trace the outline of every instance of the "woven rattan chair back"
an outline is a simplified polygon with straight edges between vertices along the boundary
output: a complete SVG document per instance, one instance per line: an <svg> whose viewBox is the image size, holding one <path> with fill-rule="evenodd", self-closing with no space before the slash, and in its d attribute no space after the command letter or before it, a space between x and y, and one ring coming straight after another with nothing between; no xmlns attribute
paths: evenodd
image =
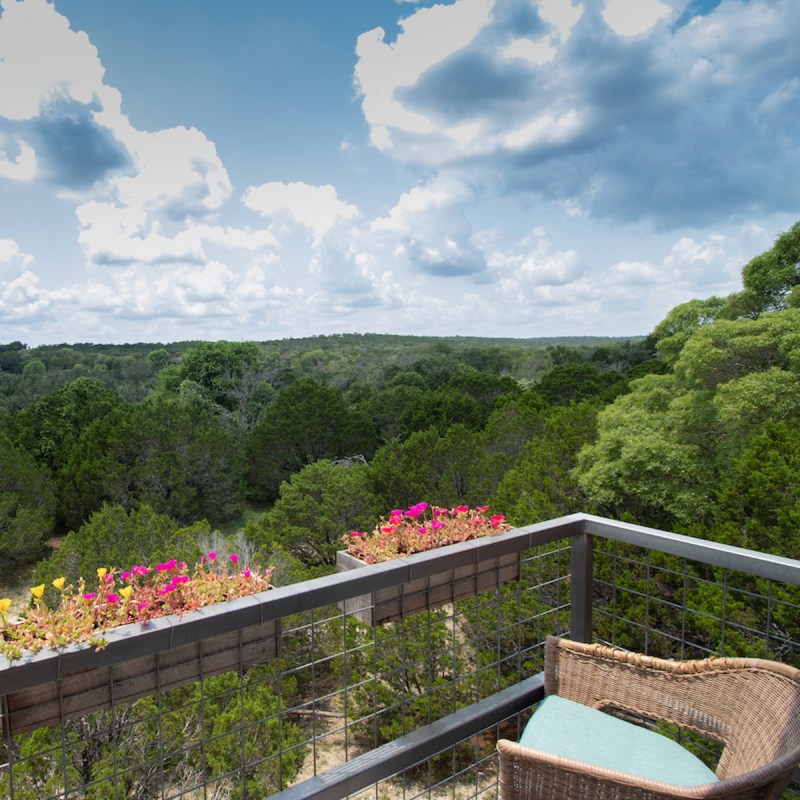
<svg viewBox="0 0 800 800"><path fill-rule="evenodd" d="M787 665L760 659L723 658L694 661L669 661L599 645L589 645L551 637L546 642L545 691L594 708L680 727L724 746L716 772L719 782L696 787L675 787L552 756L503 740L499 744L502 800L535 800L581 798L647 799L668 798L779 798L800 758L800 671Z"/></svg>

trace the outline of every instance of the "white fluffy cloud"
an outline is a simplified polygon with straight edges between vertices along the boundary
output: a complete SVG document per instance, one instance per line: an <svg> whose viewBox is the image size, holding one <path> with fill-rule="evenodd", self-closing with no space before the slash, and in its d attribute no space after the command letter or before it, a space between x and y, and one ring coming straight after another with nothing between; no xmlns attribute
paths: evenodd
<svg viewBox="0 0 800 800"><path fill-rule="evenodd" d="M658 0L608 0L602 16L609 26L617 33L624 36L634 36L647 32L658 22L670 16L672 12L671 8Z"/></svg>
<svg viewBox="0 0 800 800"><path fill-rule="evenodd" d="M789 212L800 202L800 156L792 126L800 108L795 41L800 35L800 19L789 0L731 0L707 4L659 0L606 0L605 4L549 0L497 4L486 0L456 0L450 5L418 10L402 22L396 41L388 42L381 28L364 34L359 41L356 80L374 146L402 162L443 168L457 163L495 182L500 175L509 190L532 192L552 202L570 203L599 218L649 220L664 228L726 219L736 212Z"/></svg>
<svg viewBox="0 0 800 800"><path fill-rule="evenodd" d="M743 264L766 247L800 200L800 155L794 123L800 113L797 48L800 20L789 0L602 0L397 0L397 19L346 44L357 53L354 81L361 116L342 124L323 170L314 159L284 166L302 171L309 181L278 181L239 160L238 140L212 141L182 109L186 124L145 131L123 112L123 95L106 81L101 53L46 0L0 0L0 191L18 191L32 209L35 188L48 191L52 204L42 215L69 208L71 239L68 243L69 279L60 277L62 252L43 257L41 223L3 230L0 242L0 320L16 339L46 341L138 338L267 338L347 330L519 336L592 332L643 334L674 305L690 297L734 291ZM769 220L770 230L736 227L743 218ZM316 132L306 126L302 134L317 148ZM248 183L235 187L230 176L247 175Z"/></svg>
<svg viewBox="0 0 800 800"><path fill-rule="evenodd" d="M356 206L339 199L335 187L330 185L314 186L301 182L286 183L278 182L268 182L248 189L242 198L244 205L262 216L271 220L288 221L304 226L313 233L317 244L340 220L352 220L359 214Z"/></svg>

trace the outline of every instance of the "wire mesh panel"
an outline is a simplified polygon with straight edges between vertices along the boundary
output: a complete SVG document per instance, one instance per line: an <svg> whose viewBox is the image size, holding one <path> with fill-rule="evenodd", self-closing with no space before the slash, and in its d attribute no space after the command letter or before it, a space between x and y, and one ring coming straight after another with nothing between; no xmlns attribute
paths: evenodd
<svg viewBox="0 0 800 800"><path fill-rule="evenodd" d="M630 649L673 658L705 657L712 654L762 656L800 666L800 565L596 518L575 515L455 548L458 559L434 554L395 565L380 565L274 590L230 613L213 614L215 631L235 643L221 650L209 643L204 619L159 632L166 644L145 654L129 641L125 658L114 663L114 644L96 658L85 656L68 682L65 671L34 662L27 671L0 670L2 746L0 753L0 799L132 798L136 800L258 798L280 794L280 800L331 800L350 795L379 798L496 798L497 788L494 749L498 737L517 739L540 693L544 638L568 633L576 624L576 597L591 597L592 620L577 619L578 630L592 630L595 638ZM453 567L470 561L507 566L509 552L518 555L518 575L513 581L489 580L467 596L453 586L452 601L442 603L441 573L463 578ZM399 590L400 615L377 626L365 622L374 593L390 585ZM30 720L36 694L42 690L56 707L56 722L29 731L21 721ZM139 697L130 691L137 676L123 666L134 659L154 667L155 689ZM595 543L593 558L584 551L585 574L573 574L571 536L584 536L587 528ZM82 670L95 670L80 701L97 711L71 714ZM252 631L268 628L268 647L250 641ZM413 614L402 603L406 585L414 594ZM688 741L689 746L713 760L706 743ZM191 680L174 676L187 665L194 671ZM435 602L419 604L427 584ZM730 568L727 562L752 566L752 571Z"/></svg>
<svg viewBox="0 0 800 800"><path fill-rule="evenodd" d="M699 659L716 656L764 658L800 667L800 587L619 542L599 540L596 545L593 614L595 638L626 649L664 658ZM714 769L722 753L719 745L681 730L661 726L659 731L679 741ZM785 797L800 797L800 785L792 784Z"/></svg>
<svg viewBox="0 0 800 800"><path fill-rule="evenodd" d="M455 600L378 625L365 624L357 608L334 601L316 605L296 586L292 604L309 608L281 616L272 631L277 640L264 663L254 663L249 648L232 649L227 657L238 668L217 675L218 647L206 658L202 643L192 648L193 667L200 679L178 685L173 682L129 703L130 670L113 667L92 676L91 691L103 693L101 710L81 715L62 714L57 723L31 731L13 728L11 710L19 695L3 698L3 747L0 768L0 797L15 800L69 798L264 798L303 782L467 707L542 670L543 639L550 633L567 633L569 622L569 540L518 553L517 579L509 583L487 581L491 588ZM458 785L459 796L474 796L494 785L494 735L486 733L429 756L417 767L392 782L437 795ZM430 584L438 600L442 590L440 578ZM153 657L173 667L167 653ZM412 583L415 599L420 593L419 578ZM56 681L56 701L64 688Z"/></svg>

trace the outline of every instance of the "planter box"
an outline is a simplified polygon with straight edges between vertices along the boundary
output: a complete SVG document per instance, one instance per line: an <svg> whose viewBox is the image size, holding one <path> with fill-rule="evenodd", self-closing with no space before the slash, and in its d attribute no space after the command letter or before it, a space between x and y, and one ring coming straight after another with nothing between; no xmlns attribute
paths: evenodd
<svg viewBox="0 0 800 800"><path fill-rule="evenodd" d="M5 661L0 672L0 690L7 699L7 716L2 720L3 736L57 724L66 719L109 708L219 674L274 660L278 653L279 621L273 620L237 627L237 618L255 616L248 597L178 616L164 617L145 624L133 623L103 633L109 644L99 652L89 645L74 645L62 651L45 650L12 662Z"/></svg>
<svg viewBox="0 0 800 800"><path fill-rule="evenodd" d="M495 589L504 584L517 581L520 575L520 552L510 552L412 580L408 583L387 587L374 592L345 600L340 606L345 613L351 614L365 624L371 626L398 619L429 609L433 609L480 592ZM347 551L338 551L337 556L337 571L341 572L368 566ZM404 561L412 565L415 557L429 557L433 550L405 557Z"/></svg>

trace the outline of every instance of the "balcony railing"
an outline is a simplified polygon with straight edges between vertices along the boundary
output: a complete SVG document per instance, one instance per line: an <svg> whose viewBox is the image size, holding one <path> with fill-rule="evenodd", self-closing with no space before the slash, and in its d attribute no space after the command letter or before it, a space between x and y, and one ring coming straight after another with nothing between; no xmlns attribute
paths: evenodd
<svg viewBox="0 0 800 800"><path fill-rule="evenodd" d="M755 655L800 665L800 562L586 515L575 515L414 556L284 587L207 610L112 632L102 652L80 647L0 665L0 798L278 798L282 800L331 800L363 793L371 797L494 798L498 794L494 748L497 737L515 738L542 694L542 644L548 634L600 640L660 656ZM361 621L373 592L398 590L398 619L372 626ZM430 608L419 611L419 583L430 587ZM509 554L519 559L519 569L507 583ZM413 614L403 608L414 587ZM442 573L454 586L442 594Z"/></svg>

